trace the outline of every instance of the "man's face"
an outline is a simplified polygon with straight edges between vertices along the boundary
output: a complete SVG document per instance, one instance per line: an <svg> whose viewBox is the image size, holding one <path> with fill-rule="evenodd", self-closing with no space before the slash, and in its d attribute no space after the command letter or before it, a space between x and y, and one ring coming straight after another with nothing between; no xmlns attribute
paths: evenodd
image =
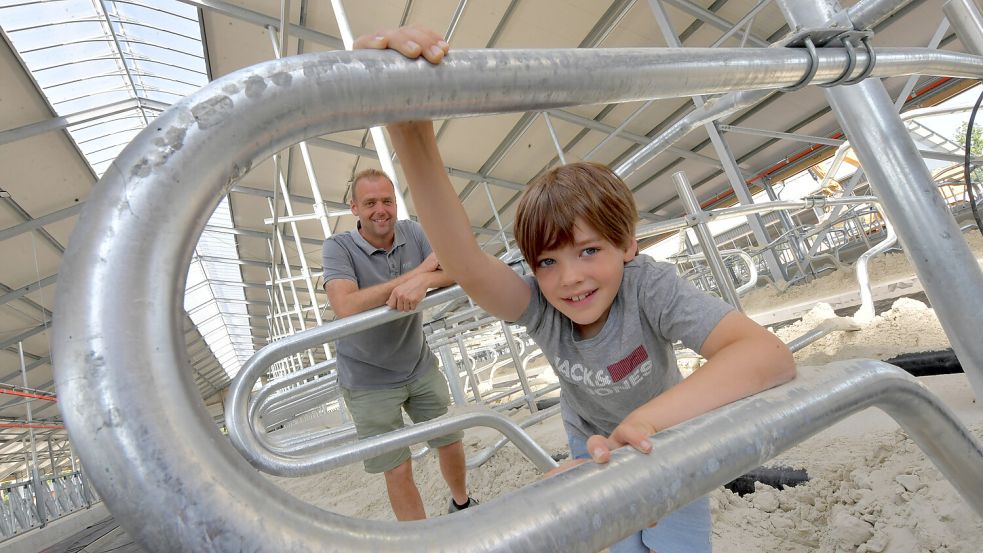
<svg viewBox="0 0 983 553"><path fill-rule="evenodd" d="M393 185L388 179L381 177L367 177L359 180L353 190L353 196L351 204L351 211L358 219L361 224L361 234L372 244L380 247L390 244L394 236L394 231L397 214L396 200Z"/></svg>

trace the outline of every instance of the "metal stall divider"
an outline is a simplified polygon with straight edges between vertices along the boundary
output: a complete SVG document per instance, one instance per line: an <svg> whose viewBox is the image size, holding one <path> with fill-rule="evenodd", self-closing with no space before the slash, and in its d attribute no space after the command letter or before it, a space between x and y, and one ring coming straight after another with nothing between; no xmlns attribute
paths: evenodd
<svg viewBox="0 0 983 553"><path fill-rule="evenodd" d="M182 149L167 149L164 162L143 173L133 170L166 145L155 145L153 127L146 130L120 155L87 204L65 257L56 310L63 315L55 330L56 379L66 401L65 420L84 461L108 469L92 475L120 523L146 546L159 551L238 550L244 544L274 544L283 551L304 551L330 545L345 550L420 551L451 542L467 530L477 550L541 551L555 548L594 552L855 411L877 404L901 422L977 511L983 511L983 450L946 408L909 378L881 362L856 361L803 372L796 381L728 406L660 434L651 457L617 452L610 467L584 466L450 517L404 524L358 521L308 507L263 479L219 438L203 407L177 372L187 361L161 344L174 344L173 282L181 282L193 241L237 171L303 138L288 131L297 106L317 101L333 106L306 123L311 134L414 118L427 118L729 91L745 88L791 86L810 73L818 84L838 80L849 62L849 55L830 47L812 68L809 56L789 48L749 52L706 52L699 49L506 52L458 52L442 66L421 73L415 64L388 52L359 52L358 59L364 70L343 83L330 77L336 62L354 59L352 54L335 52L311 54L255 66L219 79L162 114L157 124L186 131ZM921 72L981 77L979 57L903 48L880 51L872 77ZM381 102L350 81L384 72L395 82L414 83L418 103ZM276 99L245 97L241 80L292 74L291 86L275 89ZM301 350L323 344L323 336L314 329L279 340L280 345ZM118 297L139 297L165 307L142 314L118 306ZM178 193L187 204L163 216L154 207ZM287 470L298 473L335 460L317 456ZM279 356L247 362L265 371ZM377 107L372 121L361 115L365 101ZM379 442L351 455L366 455L388 445ZM448 430L432 426L405 440ZM586 84L580 76L586 72L603 77ZM259 131L265 140L236 140ZM500 532L504 514L512 530ZM144 245L156 242L153 260ZM141 362L141 375L126 369ZM575 505L558 512L545 506ZM685 69L688 80L670 78ZM166 514L184 512L181 522ZM141 447L116 448L120 441ZM165 177L172 187L154 185ZM235 415L245 419L245 403ZM125 196L129 209L117 209ZM146 270L151 261L163 270ZM148 277L132 279L134 270ZM98 432L108 424L114 432ZM960 328L946 328L958 337Z"/></svg>

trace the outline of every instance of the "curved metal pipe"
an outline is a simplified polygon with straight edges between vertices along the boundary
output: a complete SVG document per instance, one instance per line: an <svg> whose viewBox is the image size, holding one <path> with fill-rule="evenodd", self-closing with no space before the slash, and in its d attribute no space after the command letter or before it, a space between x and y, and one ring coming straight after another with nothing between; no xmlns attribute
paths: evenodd
<svg viewBox="0 0 983 553"><path fill-rule="evenodd" d="M251 412L250 418L264 418L277 411L288 409L299 401L315 396L322 396L337 390L336 378L331 377L306 382L288 390L284 390L273 396L265 396L259 403L254 400L250 404L250 408L255 407Z"/></svg>
<svg viewBox="0 0 983 553"><path fill-rule="evenodd" d="M868 263L875 256L894 246L898 240L894 227L881 211L881 217L884 221L887 228L887 235L884 240L877 244L861 255L856 264L856 277L858 282L861 299L861 305L852 317L862 324L871 321L875 315L874 303L868 271Z"/></svg>
<svg viewBox="0 0 983 553"><path fill-rule="evenodd" d="M314 448L322 448L340 442L354 440L357 436L352 422L342 426L324 429L313 432L308 430L298 433L281 436L279 432L270 436L270 442L276 445L278 453L289 454L295 454L304 453ZM311 446L312 441L315 445Z"/></svg>
<svg viewBox="0 0 983 553"><path fill-rule="evenodd" d="M613 540L614 533L646 525L630 516L591 537L567 529L584 514L614 516L632 501L574 502L568 499L582 494L551 481L541 498L518 493L499 503L522 523L506 534L479 513L461 512L453 525L408 524L399 526L345 519L304 504L264 480L217 433L191 379L179 326L183 288L196 240L218 202L244 173L279 150L311 136L403 120L545 109L579 104L606 103L790 85L800 80L810 62L806 54L785 49L724 50L672 49L670 50L455 51L438 68L388 52L322 52L267 62L226 75L172 106L132 140L104 175L82 212L65 255L56 300L53 354L60 409L84 463L104 468L90 476L119 522L146 548L163 551L232 551L268 543L287 553L332 547L351 550L369 545L384 550L421 550L433 543L456 541L467 521L485 520L483 525L467 524L476 544L519 551L542 551L569 537L581 551ZM877 77L925 72L979 78L983 64L977 56L917 49L878 49ZM815 82L838 79L847 61L846 53L824 48ZM278 341L284 350L319 346L332 324ZM346 331L355 332L370 316L368 312L345 319ZM594 529L592 521L583 518L580 528ZM390 86L377 86L382 73ZM270 361L253 357L253 365Z"/></svg>
<svg viewBox="0 0 983 553"><path fill-rule="evenodd" d="M256 394L249 400L249 417L264 417L270 412L293 402L298 399L336 387L337 379L336 375L332 374L323 377L298 384L288 389L281 389L275 393L262 395Z"/></svg>
<svg viewBox="0 0 983 553"><path fill-rule="evenodd" d="M316 409L336 400L340 394L339 388L334 383L329 384L319 384L315 387L306 389L303 394L288 397L278 401L276 405L269 406L253 423L254 428L265 428L286 423L300 415Z"/></svg>
<svg viewBox="0 0 983 553"><path fill-rule="evenodd" d="M850 21L856 28L861 30L873 27L878 23L888 18L898 11L910 5L915 5L919 4L924 0L861 0L846 10L848 16Z"/></svg>
<svg viewBox="0 0 983 553"><path fill-rule="evenodd" d="M288 374L280 378L268 381L264 387L251 399L251 403L260 403L264 399L288 387L302 382L310 378L317 376L321 373L333 368L336 363L336 358L323 361Z"/></svg>
<svg viewBox="0 0 983 553"><path fill-rule="evenodd" d="M508 438L503 436L491 446L485 448L466 460L466 465L467 469L473 469L478 467L486 462L500 449L508 442ZM560 413L560 405L558 404L544 410L541 410L519 424L520 428L528 428Z"/></svg>
<svg viewBox="0 0 983 553"><path fill-rule="evenodd" d="M835 317L821 322L817 326L789 342L787 346L793 354L821 338L835 331L857 331L862 328L857 322L850 318L840 317Z"/></svg>
<svg viewBox="0 0 983 553"><path fill-rule="evenodd" d="M479 452L476 456L467 461L467 468L471 469L487 461L496 450L509 441L508 436L502 436L493 447L494 451L483 453ZM498 405L493 408L496 412L502 413L506 412L513 407L518 407L527 402L525 397L521 397L517 399L505 404ZM554 408L552 407L544 411L539 411L518 425L521 428L525 428L540 421L544 418L536 418ZM560 383L554 383L534 392L534 397L537 398L559 389ZM430 452L429 446L425 446L412 455L413 459L417 459ZM522 391L521 387L516 387L513 392L505 392L495 397L491 401Z"/></svg>
<svg viewBox="0 0 983 553"><path fill-rule="evenodd" d="M708 123L740 111L763 101L768 97L777 92L776 90L739 91L719 98L707 101L702 107L691 111L654 137L651 142L639 149L613 170L624 179L649 161L669 149L678 141L694 130Z"/></svg>
<svg viewBox="0 0 983 553"><path fill-rule="evenodd" d="M442 417L410 426L394 432L360 440L356 443L345 445L331 450L311 452L305 455L285 455L258 447L258 442L254 441L246 447L238 445L243 456L255 467L269 474L280 476L305 476L333 469L458 431L477 426L493 428L502 433L522 451L538 469L544 472L556 467L555 461L513 421L500 413L490 410L482 409Z"/></svg>
<svg viewBox="0 0 983 553"><path fill-rule="evenodd" d="M758 276L757 268L752 257L747 253L742 250L722 250L719 252L722 257L736 255L742 259L748 268L749 277L748 281L736 289L736 294L741 295L754 288L757 284ZM701 252L692 254L683 254L672 257L677 261L706 260L705 254Z"/></svg>

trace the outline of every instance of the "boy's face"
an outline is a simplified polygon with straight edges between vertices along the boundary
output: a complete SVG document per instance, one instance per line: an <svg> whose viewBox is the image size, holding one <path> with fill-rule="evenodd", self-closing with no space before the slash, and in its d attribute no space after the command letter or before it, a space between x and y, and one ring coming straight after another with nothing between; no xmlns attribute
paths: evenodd
<svg viewBox="0 0 983 553"><path fill-rule="evenodd" d="M543 251L536 260L535 275L543 294L550 303L573 322L582 337L587 338L597 335L603 327L614 299L620 287L625 263L634 259L637 245L634 239L625 248L615 245L603 238L598 232L578 218L574 228L574 242Z"/></svg>

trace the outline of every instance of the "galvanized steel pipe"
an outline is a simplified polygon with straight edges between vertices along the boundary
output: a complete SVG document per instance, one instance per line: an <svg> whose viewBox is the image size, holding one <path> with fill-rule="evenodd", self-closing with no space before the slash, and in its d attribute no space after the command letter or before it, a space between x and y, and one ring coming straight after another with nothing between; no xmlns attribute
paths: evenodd
<svg viewBox="0 0 983 553"><path fill-rule="evenodd" d="M552 480L445 519L400 525L347 519L304 504L260 477L217 432L195 389L180 333L181 299L194 244L219 201L248 170L291 144L320 134L410 119L426 119L789 86L806 74L808 55L793 50L605 49L534 51L454 51L439 68L389 52L322 52L267 62L226 75L172 106L132 140L104 175L83 210L63 260L56 302L53 355L61 410L71 436L85 464L103 468L90 476L119 522L142 546L155 551L236 551L247 549L288 553L333 548L339 550L420 551L455 547L466 531L476 550L541 551L560 548L593 551L642 526L679 503L658 494L681 489L674 468L671 486L656 474L585 468L565 478ZM914 48L879 49L875 76L921 73L981 77L980 57ZM838 79L849 58L842 50L822 49L816 83ZM325 339L317 330L278 341L288 350L319 346ZM680 447L664 460L690 455L686 462L703 463L713 458L709 449ZM494 508L517 520L504 534ZM368 314L346 318L355 333ZM609 489L625 496L614 496L606 490L612 478L625 482ZM710 488L700 477L683 487ZM587 486L606 492L586 497L580 491ZM643 503L660 506L645 514L637 510ZM645 466L652 459L636 457Z"/></svg>
<svg viewBox="0 0 983 553"><path fill-rule="evenodd" d="M826 98L854 148L885 215L889 218L962 365L978 400L983 401L983 341L978 340L979 329L983 327L983 272L962 236L945 200L939 193L932 177L902 121L897 114L882 82L876 79L870 79L855 85L823 89ZM776 0L776 4L788 18L818 24L822 13L839 4L831 0Z"/></svg>

